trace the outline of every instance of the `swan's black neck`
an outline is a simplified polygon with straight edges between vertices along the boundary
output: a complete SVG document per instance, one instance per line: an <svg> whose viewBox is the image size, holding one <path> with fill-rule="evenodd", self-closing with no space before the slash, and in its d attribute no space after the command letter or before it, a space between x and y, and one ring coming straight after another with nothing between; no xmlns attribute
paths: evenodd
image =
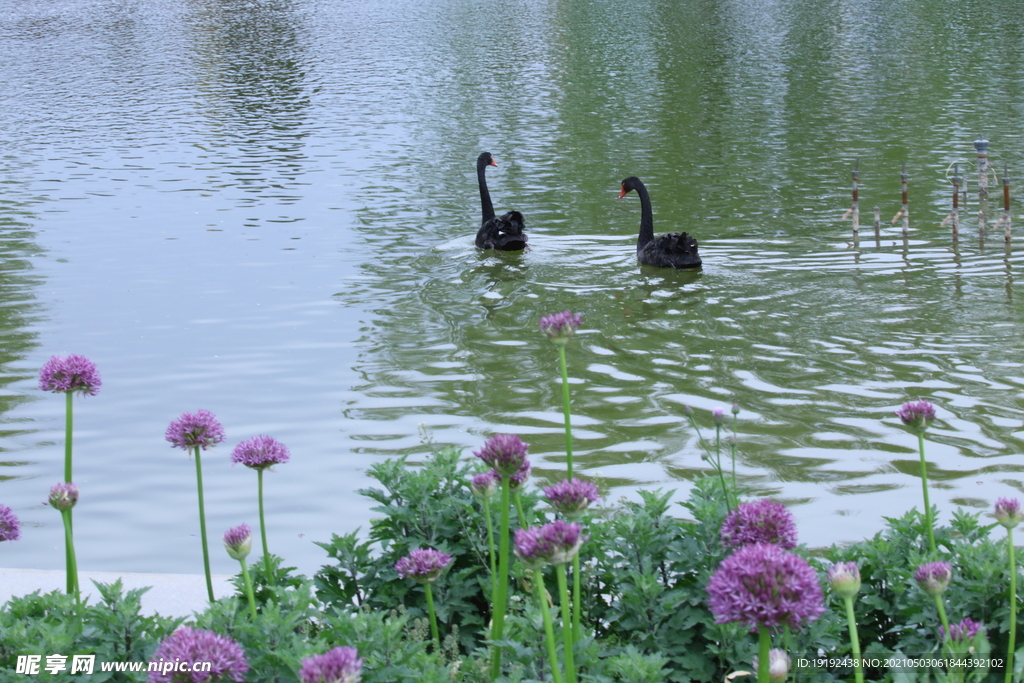
<svg viewBox="0 0 1024 683"><path fill-rule="evenodd" d="M637 252L641 251L646 245L654 239L653 220L652 208L650 198L647 189L641 182L637 181L635 189L640 199L641 205L641 218L639 234L637 242Z"/></svg>
<svg viewBox="0 0 1024 683"><path fill-rule="evenodd" d="M477 165L477 170L478 180L482 209L482 224L494 218L495 214L487 186L485 175L485 170L488 164L484 159L479 159Z"/></svg>

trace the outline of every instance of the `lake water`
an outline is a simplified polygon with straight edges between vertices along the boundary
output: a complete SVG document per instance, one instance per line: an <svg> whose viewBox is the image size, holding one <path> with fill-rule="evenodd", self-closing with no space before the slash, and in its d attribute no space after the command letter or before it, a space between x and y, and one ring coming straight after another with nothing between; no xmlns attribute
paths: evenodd
<svg viewBox="0 0 1024 683"><path fill-rule="evenodd" d="M256 527L256 475L228 460L238 441L266 432L290 446L293 460L265 476L270 549L309 574L327 558L312 542L369 525L366 467L391 456L427 454L424 438L472 450L494 432L517 432L529 442L538 480L555 480L565 465L556 351L536 330L540 316L570 308L586 318L569 350L577 470L603 484L612 500L644 488L675 488L680 501L706 465L682 407L692 404L706 426L713 407L740 404L738 473L744 485L791 505L806 544L859 540L920 502L916 440L891 413L908 398L929 398L940 411L927 443L933 504L985 509L999 496L1024 494L1024 337L1021 333L1023 238L978 233L974 139L988 137L993 163L1024 185L1024 17L1017 2L766 0L540 0L387 0L23 0L0 8L0 312L0 499L23 519L23 539L0 547L0 567L62 568L60 515L40 503L62 475L63 397L37 390L37 369L53 354L80 353L95 361L105 382L98 396L76 399L75 479L83 489L75 520L79 565L92 571L201 572L193 463L162 439L168 423L183 412L209 408L226 426L227 442L203 455L214 572L232 573L238 566L217 549L222 531L245 521ZM656 232L688 230L698 238L705 267L698 275L639 268L634 257L640 207L635 194L616 202L620 181L631 174L644 179L653 197ZM497 210L524 212L532 249L522 254L479 253L472 244L480 216L473 161L485 149L501 164L488 175ZM972 190L957 245L941 223L950 210L949 166L957 161ZM859 158L863 231L854 245L848 219L851 166ZM888 222L900 205L900 166L905 159L910 179L910 233ZM873 205L883 210L880 240L870 226Z"/></svg>

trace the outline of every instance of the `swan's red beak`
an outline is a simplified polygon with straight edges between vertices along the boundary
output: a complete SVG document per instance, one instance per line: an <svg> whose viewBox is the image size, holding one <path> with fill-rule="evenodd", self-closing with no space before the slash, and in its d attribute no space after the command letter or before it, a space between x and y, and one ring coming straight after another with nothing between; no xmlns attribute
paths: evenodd
<svg viewBox="0 0 1024 683"><path fill-rule="evenodd" d="M627 191L625 188L621 188L620 193L617 199L621 199L625 197L627 193Z"/></svg>
<svg viewBox="0 0 1024 683"><path fill-rule="evenodd" d="M492 158L490 162L490 165L496 167L498 166L497 162Z"/></svg>

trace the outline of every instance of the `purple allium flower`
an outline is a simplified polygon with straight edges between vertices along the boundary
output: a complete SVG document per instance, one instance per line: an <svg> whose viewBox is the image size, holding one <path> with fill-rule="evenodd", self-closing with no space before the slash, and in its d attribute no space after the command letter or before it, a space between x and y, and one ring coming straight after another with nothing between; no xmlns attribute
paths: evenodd
<svg viewBox="0 0 1024 683"><path fill-rule="evenodd" d="M565 345L568 340L579 327L582 320L581 314L574 314L567 310L566 311L541 318L539 328L554 344Z"/></svg>
<svg viewBox="0 0 1024 683"><path fill-rule="evenodd" d="M904 403L895 413L904 423L916 431L922 432L936 419L936 412L935 407L931 402L921 400Z"/></svg>
<svg viewBox="0 0 1024 683"><path fill-rule="evenodd" d="M952 576L952 568L950 563L941 561L928 563L920 565L913 577L923 591L932 596L941 595L949 586Z"/></svg>
<svg viewBox="0 0 1024 683"><path fill-rule="evenodd" d="M287 447L272 437L264 435L258 435L238 444L232 452L231 459L233 463L240 463L252 469L266 469L274 465L287 463L291 457Z"/></svg>
<svg viewBox="0 0 1024 683"><path fill-rule="evenodd" d="M541 527L518 528L514 535L514 553L529 569L538 569L547 564L554 555L556 550L552 542L541 534Z"/></svg>
<svg viewBox="0 0 1024 683"><path fill-rule="evenodd" d="M230 529L223 535L223 543L230 557L236 560L241 560L248 556L250 552L252 543L252 531L248 524L243 524Z"/></svg>
<svg viewBox="0 0 1024 683"><path fill-rule="evenodd" d="M555 545L556 552L550 559L550 564L560 564L568 562L576 555L581 545L588 537L582 534L582 527L577 523L559 520L546 524L541 527L542 534Z"/></svg>
<svg viewBox="0 0 1024 683"><path fill-rule="evenodd" d="M177 419L171 422L165 433L165 439L175 447L181 448L187 451L196 447L200 447L205 450L223 441L226 435L223 428L213 413L207 410L201 409L194 413L184 413Z"/></svg>
<svg viewBox="0 0 1024 683"><path fill-rule="evenodd" d="M1024 513L1022 513L1020 503L1017 499L1005 498L1001 498L996 501L994 514L998 523L1009 529L1016 527L1024 518Z"/></svg>
<svg viewBox="0 0 1024 683"><path fill-rule="evenodd" d="M570 519L576 518L593 503L599 500L599 491L595 484L576 478L564 480L544 490L544 495L555 509Z"/></svg>
<svg viewBox="0 0 1024 683"><path fill-rule="evenodd" d="M414 580L419 583L433 582L452 561L452 556L430 548L413 549L409 555L399 560L395 565L395 569L402 578Z"/></svg>
<svg viewBox="0 0 1024 683"><path fill-rule="evenodd" d="M773 544L762 543L742 547L722 562L708 583L709 605L717 623L741 622L753 628L762 626L775 627L786 625L798 628L803 621L814 621L824 610L822 591L815 572L804 559Z"/></svg>
<svg viewBox="0 0 1024 683"><path fill-rule="evenodd" d="M514 552L529 568L536 569L548 564L562 564L571 559L577 552L580 546L586 539L579 524L560 520L542 526L516 530L514 538Z"/></svg>
<svg viewBox="0 0 1024 683"><path fill-rule="evenodd" d="M195 629L186 626L176 631L161 642L150 661L148 683L210 683L229 680L242 683L249 668L243 648L235 641L212 631ZM195 668L204 670L206 661L212 665L209 671L192 671L193 664L205 663ZM163 664L153 671L154 664Z"/></svg>
<svg viewBox="0 0 1024 683"><path fill-rule="evenodd" d="M358 657L358 653L356 647L337 647L323 654L304 659L299 672L299 676L302 683L359 683L361 676L362 659Z"/></svg>
<svg viewBox="0 0 1024 683"><path fill-rule="evenodd" d="M791 663L791 659L787 653L780 649L771 649L769 652L769 680L773 683L781 683L786 680ZM753 666L755 673L759 669L759 657L755 654L753 658Z"/></svg>
<svg viewBox="0 0 1024 683"><path fill-rule="evenodd" d="M759 543L771 543L787 550L795 548L797 539L796 525L791 513L782 504L766 499L761 499L755 502L742 503L726 517L721 528L720 535L723 545L733 548Z"/></svg>
<svg viewBox="0 0 1024 683"><path fill-rule="evenodd" d="M725 409L721 407L717 407L712 410L713 423L717 426L721 426L725 424Z"/></svg>
<svg viewBox="0 0 1024 683"><path fill-rule="evenodd" d="M826 578L830 586L842 598L852 597L858 593L861 586L861 579L858 566L855 562L840 562L833 565L827 572Z"/></svg>
<svg viewBox="0 0 1024 683"><path fill-rule="evenodd" d="M472 477L470 485L471 490L474 496L482 500L491 498L494 494L500 481L501 477L496 471L492 470L478 474Z"/></svg>
<svg viewBox="0 0 1024 683"><path fill-rule="evenodd" d="M61 482L51 487L48 500L49 505L61 511L72 509L77 503L79 496L79 489L77 485L72 482Z"/></svg>
<svg viewBox="0 0 1024 683"><path fill-rule="evenodd" d="M738 415L740 411L740 407L738 403L734 403L732 406L731 411L734 416Z"/></svg>
<svg viewBox="0 0 1024 683"><path fill-rule="evenodd" d="M0 503L0 542L18 540L20 537L20 524L18 519L12 509Z"/></svg>
<svg viewBox="0 0 1024 683"><path fill-rule="evenodd" d="M66 357L53 356L44 364L40 371L39 386L41 390L59 393L71 392L95 395L102 384L100 377L94 364L88 359L80 355L72 354Z"/></svg>
<svg viewBox="0 0 1024 683"><path fill-rule="evenodd" d="M506 476L512 476L521 471L527 462L528 445L515 435L497 434L488 439L479 451L475 451L474 455L482 460L501 475Z"/></svg>
<svg viewBox="0 0 1024 683"><path fill-rule="evenodd" d="M966 618L957 624L950 624L950 640L959 644L972 640L984 627L982 623L976 622L969 618ZM945 639L945 631L944 627L940 625L938 629L940 641Z"/></svg>
<svg viewBox="0 0 1024 683"><path fill-rule="evenodd" d="M530 463L526 461L519 471L509 476L510 491L514 492L522 488L523 486L530 477L532 468Z"/></svg>

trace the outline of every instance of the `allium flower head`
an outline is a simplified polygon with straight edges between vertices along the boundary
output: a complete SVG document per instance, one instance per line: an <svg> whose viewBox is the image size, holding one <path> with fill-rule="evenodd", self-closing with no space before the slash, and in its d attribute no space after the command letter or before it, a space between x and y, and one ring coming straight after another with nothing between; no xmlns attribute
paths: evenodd
<svg viewBox="0 0 1024 683"><path fill-rule="evenodd" d="M243 524L230 529L223 535L223 543L230 557L236 560L241 560L248 556L250 552L252 543L252 531L248 524Z"/></svg>
<svg viewBox="0 0 1024 683"><path fill-rule="evenodd" d="M833 565L827 572L827 580L832 589L842 598L852 597L858 593L861 586L861 579L858 566L855 562L840 562Z"/></svg>
<svg viewBox="0 0 1024 683"><path fill-rule="evenodd" d="M923 591L932 596L941 595L948 587L952 577L952 568L949 562L933 562L920 565L913 577Z"/></svg>
<svg viewBox="0 0 1024 683"><path fill-rule="evenodd" d="M814 621L824 610L822 591L815 572L804 559L773 544L762 543L742 547L722 562L708 583L709 605L717 623L741 622L753 628L784 626L799 627L802 621Z"/></svg>
<svg viewBox="0 0 1024 683"><path fill-rule="evenodd" d="M932 403L922 400L906 402L894 413L900 418L902 422L918 432L922 432L936 419L936 412L935 407Z"/></svg>
<svg viewBox="0 0 1024 683"><path fill-rule="evenodd" d="M240 463L252 469L266 469L274 465L287 463L291 457L287 447L272 437L264 435L258 435L238 444L232 452L231 459L233 463Z"/></svg>
<svg viewBox="0 0 1024 683"><path fill-rule="evenodd" d="M193 448L200 447L205 450L223 441L226 435L223 428L213 413L207 410L201 409L193 413L184 413L177 419L171 422L165 433L165 439L175 447L188 451Z"/></svg>
<svg viewBox="0 0 1024 683"><path fill-rule="evenodd" d="M570 519L575 519L593 503L599 500L599 491L595 484L576 478L564 480L544 490L544 495L551 504L553 508Z"/></svg>
<svg viewBox="0 0 1024 683"><path fill-rule="evenodd" d="M12 509L0 503L0 542L18 540L20 537L20 524L18 519Z"/></svg>
<svg viewBox="0 0 1024 683"><path fill-rule="evenodd" d="M725 424L725 409L721 407L717 407L712 410L713 423L717 426L721 426Z"/></svg>
<svg viewBox="0 0 1024 683"><path fill-rule="evenodd" d="M552 542L543 536L541 532L541 527L532 527L516 529L513 540L513 552L529 569L539 569L548 563L555 553L555 548Z"/></svg>
<svg viewBox="0 0 1024 683"><path fill-rule="evenodd" d="M529 478L532 470L531 464L527 461L522 466L519 471L509 476L509 480L510 490L514 492L522 488Z"/></svg>
<svg viewBox="0 0 1024 683"><path fill-rule="evenodd" d="M740 407L738 403L734 403L732 406L731 411L734 416L737 416L740 412Z"/></svg>
<svg viewBox="0 0 1024 683"><path fill-rule="evenodd" d="M560 345L565 345L568 340L579 327L582 320L581 314L574 314L567 310L566 311L541 318L539 328L553 343Z"/></svg>
<svg viewBox="0 0 1024 683"><path fill-rule="evenodd" d="M1001 498L996 501L994 514L998 523L1009 529L1016 527L1024 518L1024 513L1022 513L1020 503L1017 499Z"/></svg>
<svg viewBox="0 0 1024 683"><path fill-rule="evenodd" d="M527 462L528 445L515 435L498 434L489 438L479 451L475 451L474 455L482 460L501 475L506 476L511 476L519 472Z"/></svg>
<svg viewBox="0 0 1024 683"><path fill-rule="evenodd" d="M789 655L784 651L780 649L771 649L769 652L769 680L773 683L783 683L787 678L791 662ZM755 654L753 658L753 667L756 673L759 667L759 657Z"/></svg>
<svg viewBox="0 0 1024 683"><path fill-rule="evenodd" d="M957 624L950 624L950 640L958 644L962 644L973 639L983 627L982 623L976 622L969 618L966 618ZM940 625L938 629L940 640L945 640L945 631L944 627Z"/></svg>
<svg viewBox="0 0 1024 683"><path fill-rule="evenodd" d="M560 564L568 562L576 555L581 545L588 537L582 534L582 527L577 523L559 520L546 524L541 527L542 534L555 545L556 552L550 559L550 564Z"/></svg>
<svg viewBox="0 0 1024 683"><path fill-rule="evenodd" d="M101 387L102 383L96 368L92 361L80 355L72 354L66 357L53 356L44 364L40 371L39 386L41 390L59 393L71 392L95 395Z"/></svg>
<svg viewBox="0 0 1024 683"><path fill-rule="evenodd" d="M212 631L195 629L185 626L163 640L155 651L150 664L163 662L163 665L149 671L148 683L212 683L222 681L232 681L242 683L249 668L243 648L235 641ZM180 664L189 664L188 671L176 670L168 664L177 664L179 669L185 669ZM205 669L205 662L212 664L209 671L192 671L192 669ZM190 666L202 662L204 666Z"/></svg>
<svg viewBox="0 0 1024 683"><path fill-rule="evenodd" d="M514 552L530 569L537 569L547 564L562 564L571 559L577 552L580 546L586 539L579 524L573 522L557 521L542 526L516 530L514 538Z"/></svg>
<svg viewBox="0 0 1024 683"><path fill-rule="evenodd" d="M414 580L419 583L433 582L452 561L452 556L430 548L413 549L409 555L399 560L395 565L395 569L402 578Z"/></svg>
<svg viewBox="0 0 1024 683"><path fill-rule="evenodd" d="M333 649L323 654L304 659L299 672L299 677L302 683L359 683L361 676L362 659L358 657L358 653L356 647L346 647L342 646Z"/></svg>
<svg viewBox="0 0 1024 683"><path fill-rule="evenodd" d="M77 485L72 482L61 482L51 487L48 500L49 505L61 511L72 509L78 501L79 495L79 489Z"/></svg>
<svg viewBox="0 0 1024 683"><path fill-rule="evenodd" d="M494 494L501 479L500 475L494 470L489 471L475 475L471 479L470 487L474 496L482 500L491 498Z"/></svg>
<svg viewBox="0 0 1024 683"><path fill-rule="evenodd" d="M733 548L759 543L770 543L787 550L795 548L797 539L796 525L791 513L782 504L766 499L762 499L749 503L742 503L725 518L719 535L724 545Z"/></svg>

